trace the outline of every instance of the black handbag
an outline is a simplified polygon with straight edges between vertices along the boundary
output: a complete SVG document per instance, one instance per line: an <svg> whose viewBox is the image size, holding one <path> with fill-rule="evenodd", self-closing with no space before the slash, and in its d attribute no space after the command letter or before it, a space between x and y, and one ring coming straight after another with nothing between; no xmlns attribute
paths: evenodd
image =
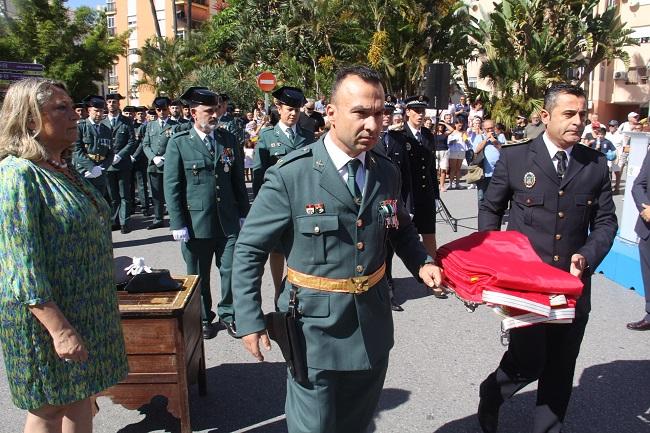
<svg viewBox="0 0 650 433"><path fill-rule="evenodd" d="M310 384L308 378L306 357L301 345L298 328L297 314L295 306L296 292L292 287L288 312L272 312L264 315L267 332L269 336L280 348L293 379L302 386L307 386Z"/></svg>

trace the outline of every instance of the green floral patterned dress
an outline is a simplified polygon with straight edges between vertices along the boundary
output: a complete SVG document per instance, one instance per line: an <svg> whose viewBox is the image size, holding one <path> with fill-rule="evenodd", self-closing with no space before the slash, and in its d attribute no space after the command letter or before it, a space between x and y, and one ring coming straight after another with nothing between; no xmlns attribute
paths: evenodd
<svg viewBox="0 0 650 433"><path fill-rule="evenodd" d="M79 178L85 192L81 190L62 174L41 167L27 160L9 156L0 162L0 337L13 404L23 409L36 409L46 404L61 405L84 399L107 388L125 377L128 370L113 278L112 248L108 205L89 183ZM44 327L29 310L28 306L53 301L83 339L90 356L85 363L65 362L57 356L50 336ZM95 205L87 194L93 194Z"/></svg>

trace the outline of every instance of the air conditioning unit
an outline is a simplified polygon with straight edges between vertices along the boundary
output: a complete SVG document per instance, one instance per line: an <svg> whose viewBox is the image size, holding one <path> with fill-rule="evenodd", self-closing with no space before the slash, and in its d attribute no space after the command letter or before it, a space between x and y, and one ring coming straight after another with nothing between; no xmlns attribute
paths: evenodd
<svg viewBox="0 0 650 433"><path fill-rule="evenodd" d="M628 76L626 71L618 71L614 72L614 80L627 80Z"/></svg>

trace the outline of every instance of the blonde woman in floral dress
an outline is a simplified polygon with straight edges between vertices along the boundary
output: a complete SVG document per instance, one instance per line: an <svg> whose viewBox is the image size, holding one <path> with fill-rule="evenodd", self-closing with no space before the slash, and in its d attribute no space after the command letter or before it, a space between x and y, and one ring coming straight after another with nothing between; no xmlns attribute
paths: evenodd
<svg viewBox="0 0 650 433"><path fill-rule="evenodd" d="M67 156L76 137L76 116L72 101L60 83L39 78L30 78L13 84L8 90L0 114L4 120L0 125L0 270L0 338L12 400L16 406L28 411L24 431L30 433L53 432L76 433L92 431L91 396L115 384L127 374L127 365L112 272L112 251L109 206L92 186L67 165Z"/></svg>

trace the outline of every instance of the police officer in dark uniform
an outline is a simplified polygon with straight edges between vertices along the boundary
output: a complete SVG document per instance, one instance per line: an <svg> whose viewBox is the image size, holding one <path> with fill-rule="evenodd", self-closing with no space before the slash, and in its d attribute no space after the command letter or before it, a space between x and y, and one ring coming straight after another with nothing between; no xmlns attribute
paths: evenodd
<svg viewBox="0 0 650 433"><path fill-rule="evenodd" d="M113 230L120 229L123 234L130 232L128 224L132 209L131 192L131 177L132 163L131 156L136 149L135 135L131 119L123 115L120 111L120 100L124 98L118 93L113 93L106 96L108 116L101 122L112 130L114 156L112 162L106 170L107 182L107 190L113 214Z"/></svg>
<svg viewBox="0 0 650 433"><path fill-rule="evenodd" d="M148 160L143 151L143 147L142 143L147 124L146 117L147 107L140 106L135 109L133 126L136 140L136 149L131 157L133 164L131 186L131 191L132 201L135 201L135 189L137 187L140 210L144 216L150 216L149 199L148 178L147 174Z"/></svg>
<svg viewBox="0 0 650 433"><path fill-rule="evenodd" d="M399 168L401 176L401 199L404 206L411 201L411 178L409 152L406 149L407 142L403 134L404 125L397 126L392 125L392 116L395 109L394 98L388 97L384 104L384 113L382 119L382 129L377 149L384 152L389 159ZM390 243L387 246L386 271L387 279L390 289L391 309L398 312L403 311L403 307L396 301L393 295L394 289L392 277L392 261L394 252Z"/></svg>
<svg viewBox="0 0 650 433"><path fill-rule="evenodd" d="M163 175L164 171L165 155L167 143L173 134L178 123L169 118L169 105L171 101L169 97L156 97L153 102L158 117L156 120L148 122L143 139L143 150L148 159L149 163L148 167L149 181L153 200L154 214L154 221L146 228L149 230L164 227L164 210L165 200L163 188Z"/></svg>
<svg viewBox="0 0 650 433"><path fill-rule="evenodd" d="M480 205L478 219L479 230L499 230L504 212L511 203L507 229L519 231L527 236L536 252L544 262L581 278L584 284L583 292L576 305L576 317L571 324L543 324L510 330L509 346L498 367L480 386L479 421L484 432L493 433L497 431L498 413L502 402L530 383L537 380L537 398L532 433L560 433L572 390L575 365L590 311L590 277L611 248L617 229L606 155L579 144L587 112L584 89L568 84L553 84L546 92L542 114L545 131L532 141L503 148L485 196Z"/></svg>
<svg viewBox="0 0 650 433"><path fill-rule="evenodd" d="M108 200L107 195L106 176L104 172L114 161L113 138L111 128L102 122L106 105L104 98L96 95L88 95L83 101L87 106L89 117L85 120L78 123L78 138L74 145L72 161L76 170L92 183Z"/></svg>
<svg viewBox="0 0 650 433"><path fill-rule="evenodd" d="M435 232L436 210L436 201L439 197L439 186L437 178L434 137L430 130L423 126L425 111L430 99L422 95L408 97L405 101L405 113L408 118L401 132L409 156L411 179L412 195L411 212L413 216L413 221L429 254L433 257L436 251ZM439 298L447 297L440 288L435 288L434 295Z"/></svg>
<svg viewBox="0 0 650 433"><path fill-rule="evenodd" d="M253 174L253 193L255 197L264 182L264 176L268 168L272 166L282 157L315 141L313 132L300 127L298 123L300 114L300 109L304 104L306 100L301 89L288 86L283 86L273 92L272 96L276 99L276 107L278 111L279 118L274 127L263 128L260 132L257 144L254 151ZM270 255L270 267L276 293L276 297L279 292L284 270L284 254L280 251L274 250Z"/></svg>
<svg viewBox="0 0 650 433"><path fill-rule="evenodd" d="M232 297L231 280L233 254L240 227L249 209L248 194L244 183L243 164L243 155L239 153L235 138L228 132L218 127L217 112L220 99L219 95L204 88L191 87L181 97L190 103L195 122L192 128L179 131L169 140L166 153L164 185L170 218L170 225L174 239L181 242L181 250L189 274L199 274L202 303L203 335L206 339L214 338L218 329L212 323L216 316L212 309L210 274L214 257L221 279L221 298L217 310L219 320L231 336L236 337L236 320Z"/></svg>

